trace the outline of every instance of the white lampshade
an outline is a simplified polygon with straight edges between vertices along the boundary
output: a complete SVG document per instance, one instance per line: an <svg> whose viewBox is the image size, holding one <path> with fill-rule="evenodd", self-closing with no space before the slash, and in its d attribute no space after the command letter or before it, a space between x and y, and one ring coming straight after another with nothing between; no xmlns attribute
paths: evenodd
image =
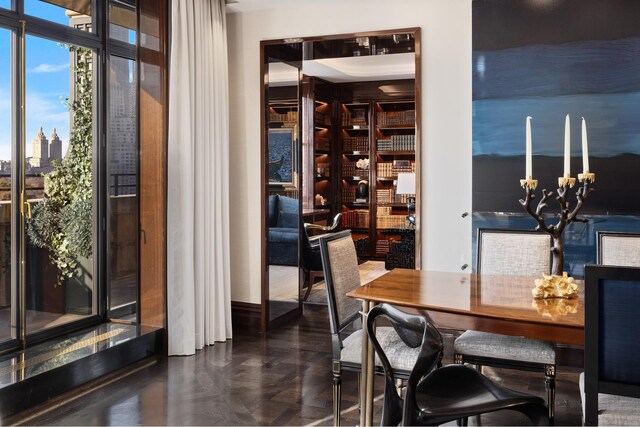
<svg viewBox="0 0 640 427"><path fill-rule="evenodd" d="M415 173L398 173L397 183L396 194L416 194L416 184Z"/></svg>

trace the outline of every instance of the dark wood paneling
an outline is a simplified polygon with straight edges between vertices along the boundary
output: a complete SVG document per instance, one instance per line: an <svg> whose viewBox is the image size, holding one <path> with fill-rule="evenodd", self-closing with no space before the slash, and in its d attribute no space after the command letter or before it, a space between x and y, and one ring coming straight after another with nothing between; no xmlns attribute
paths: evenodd
<svg viewBox="0 0 640 427"><path fill-rule="evenodd" d="M140 31L138 39L139 99L140 182L140 323L164 328L166 321L166 197L167 151L168 85L167 81L168 53L168 7L167 0L142 0L138 2Z"/></svg>
<svg viewBox="0 0 640 427"><path fill-rule="evenodd" d="M262 310L260 304L256 304L243 302L237 302L231 301L232 321L232 326L234 331L240 330L246 332L257 332L261 331L261 316Z"/></svg>

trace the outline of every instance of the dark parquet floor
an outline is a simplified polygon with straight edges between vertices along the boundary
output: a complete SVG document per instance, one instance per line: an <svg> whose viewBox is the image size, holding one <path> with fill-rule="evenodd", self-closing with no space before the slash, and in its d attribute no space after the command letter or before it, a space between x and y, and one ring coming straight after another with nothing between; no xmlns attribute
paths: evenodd
<svg viewBox="0 0 640 427"><path fill-rule="evenodd" d="M22 414L8 421L33 425L331 425L332 401L330 365L331 350L326 306L307 306L303 317L264 336L235 331L233 340L211 346L191 357L159 358L155 364L143 367L124 377L110 383L99 385L72 399ZM581 425L581 412L577 381L579 373L573 369L560 367L557 384L557 410L556 425ZM485 374L511 388L528 391L544 397L544 381L540 374L503 370L485 369ZM346 373L343 377L343 425L358 424L357 397L357 375ZM527 420L508 410L470 420L470 424L497 425L527 424ZM376 382L377 405L374 423L379 424L379 412L381 404L382 382L379 377ZM447 354L444 362L451 363L451 355Z"/></svg>

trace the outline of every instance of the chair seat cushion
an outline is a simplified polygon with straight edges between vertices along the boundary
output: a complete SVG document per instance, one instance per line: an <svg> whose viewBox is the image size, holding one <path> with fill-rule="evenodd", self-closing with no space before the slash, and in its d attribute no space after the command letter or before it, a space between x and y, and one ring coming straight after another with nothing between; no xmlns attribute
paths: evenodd
<svg viewBox="0 0 640 427"><path fill-rule="evenodd" d="M421 347L413 348L408 347L400 338L392 327L378 327L376 330L376 335L393 369L396 370L411 371L415 364L417 358ZM361 364L362 329L353 333L343 340L343 348L341 352L341 362L345 362L357 364ZM376 366L382 366L377 353L375 359Z"/></svg>
<svg viewBox="0 0 640 427"><path fill-rule="evenodd" d="M640 425L640 399L629 397L599 393L598 398L598 425ZM583 418L585 413L585 397L584 372L580 374L579 383L583 413Z"/></svg>
<svg viewBox="0 0 640 427"><path fill-rule="evenodd" d="M475 331L470 330L465 332L454 341L454 352L459 354L472 356L481 357L547 364L555 364L555 350L552 344L541 340Z"/></svg>

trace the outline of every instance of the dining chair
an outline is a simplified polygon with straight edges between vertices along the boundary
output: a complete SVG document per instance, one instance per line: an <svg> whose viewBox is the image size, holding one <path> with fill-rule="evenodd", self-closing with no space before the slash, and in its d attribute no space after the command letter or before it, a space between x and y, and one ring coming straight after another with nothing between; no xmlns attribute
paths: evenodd
<svg viewBox="0 0 640 427"><path fill-rule="evenodd" d="M339 226L342 213L337 213L331 224L326 226L310 223L304 223L302 259L302 265L307 289L302 301L307 301L310 294L316 278L323 276L322 263L318 239L321 235L309 236L309 230L316 230L324 232L332 231Z"/></svg>
<svg viewBox="0 0 640 427"><path fill-rule="evenodd" d="M597 234L597 256L598 264L615 266L640 267L640 233L600 231Z"/></svg>
<svg viewBox="0 0 640 427"><path fill-rule="evenodd" d="M341 375L343 371L361 372L363 329L354 324L361 319L360 311L361 305L357 300L347 297L346 293L360 286L360 279L357 256L350 229L318 237L327 291L328 308L332 341L333 407L334 425L340 425L341 389ZM377 338L382 346L387 350L390 363L394 368L395 378L407 380L416 360L420 349L401 346L401 340L391 327L380 327L377 332ZM376 358L374 373L383 374L383 369L380 360Z"/></svg>
<svg viewBox="0 0 640 427"><path fill-rule="evenodd" d="M585 425L640 425L640 348L640 342L637 338L640 321L640 268L630 267L587 265L585 269L585 356L584 371L580 376L580 387L583 411L583 420Z"/></svg>
<svg viewBox="0 0 640 427"><path fill-rule="evenodd" d="M510 390L493 382L472 368L462 365L450 365L434 369L443 357L443 339L441 334L426 317L405 313L387 304L382 304L371 309L367 317L366 328L377 355L381 361L385 374L384 402L381 425L437 425L458 419L458 424L467 425L467 417L507 409L513 410L523 413L535 424L548 422L544 400L536 396ZM395 386L395 370L391 365L384 349L378 339L378 331L375 327L376 320L380 317L386 318L401 339L403 345L408 348L420 348L419 355L407 381L404 399L399 395Z"/></svg>
<svg viewBox="0 0 640 427"><path fill-rule="evenodd" d="M469 363L478 366L487 366L532 371L540 371L544 374L547 397L549 419L553 421L555 406L556 351L552 343L541 340L469 330L454 340L454 363L459 364ZM541 277L543 273L549 273L551 266L551 237L547 234L523 230L509 230L479 229L476 273L509 276L524 276ZM505 294L510 291L505 289Z"/></svg>

